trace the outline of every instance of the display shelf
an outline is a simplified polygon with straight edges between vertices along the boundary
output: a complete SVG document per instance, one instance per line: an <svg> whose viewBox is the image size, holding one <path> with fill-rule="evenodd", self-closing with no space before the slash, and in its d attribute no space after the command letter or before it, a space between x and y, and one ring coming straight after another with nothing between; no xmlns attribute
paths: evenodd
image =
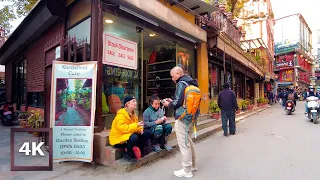
<svg viewBox="0 0 320 180"><path fill-rule="evenodd" d="M169 63L176 63L176 61L172 60L168 60L166 61L156 62L151 64L147 64L150 66L162 64Z"/></svg>
<svg viewBox="0 0 320 180"><path fill-rule="evenodd" d="M159 81L171 81L173 79L169 78L160 78ZM149 79L151 80L147 80L150 82L157 81L156 79Z"/></svg>
<svg viewBox="0 0 320 180"><path fill-rule="evenodd" d="M147 72L150 74L157 73L166 72L170 72L172 70L170 69L165 69L167 70L162 70Z"/></svg>

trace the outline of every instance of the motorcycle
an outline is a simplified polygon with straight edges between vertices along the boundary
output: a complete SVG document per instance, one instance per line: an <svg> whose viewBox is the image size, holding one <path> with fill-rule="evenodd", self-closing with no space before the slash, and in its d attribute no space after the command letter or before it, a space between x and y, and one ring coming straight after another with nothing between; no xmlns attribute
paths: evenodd
<svg viewBox="0 0 320 180"><path fill-rule="evenodd" d="M295 105L293 101L292 100L288 100L286 103L285 107L285 111L287 115L291 115L293 111L294 113L295 110Z"/></svg>
<svg viewBox="0 0 320 180"><path fill-rule="evenodd" d="M7 126L11 126L13 125L14 113L14 109L11 103L7 102L3 102L1 103L0 104L0 118L2 125Z"/></svg>
<svg viewBox="0 0 320 180"><path fill-rule="evenodd" d="M317 124L318 123L319 115L319 106L320 108L318 101L320 99L314 96L309 96L311 97L306 98L307 102L307 106L308 112L307 116L311 121L312 123L312 120L314 124Z"/></svg>

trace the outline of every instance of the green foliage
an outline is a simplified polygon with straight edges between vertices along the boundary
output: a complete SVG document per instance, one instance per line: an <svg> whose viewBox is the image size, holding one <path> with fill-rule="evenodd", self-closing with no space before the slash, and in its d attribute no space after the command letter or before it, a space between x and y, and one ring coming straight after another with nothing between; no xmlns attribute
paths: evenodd
<svg viewBox="0 0 320 180"><path fill-rule="evenodd" d="M240 109L246 110L250 104L250 101L248 100L241 100L238 105Z"/></svg>
<svg viewBox="0 0 320 180"><path fill-rule="evenodd" d="M84 107L86 110L90 110L91 106L91 101L87 101L84 106Z"/></svg>
<svg viewBox="0 0 320 180"><path fill-rule="evenodd" d="M226 11L228 12L232 12L234 17L239 17L239 15L244 6L249 0L221 0L218 2L222 3L226 3Z"/></svg>
<svg viewBox="0 0 320 180"><path fill-rule="evenodd" d="M268 100L262 97L263 98L259 98L258 101L258 103L262 103L260 104L264 103L268 103Z"/></svg>
<svg viewBox="0 0 320 180"><path fill-rule="evenodd" d="M0 27L2 27L5 31L5 35L7 36L11 33L12 25L9 23L19 18L20 18L27 15L27 14L32 8L35 4L36 4L37 0L0 0L0 4L4 6L1 6L0 9Z"/></svg>
<svg viewBox="0 0 320 180"><path fill-rule="evenodd" d="M219 113L220 111L220 109L216 101L211 101L209 105L209 111L212 113Z"/></svg>

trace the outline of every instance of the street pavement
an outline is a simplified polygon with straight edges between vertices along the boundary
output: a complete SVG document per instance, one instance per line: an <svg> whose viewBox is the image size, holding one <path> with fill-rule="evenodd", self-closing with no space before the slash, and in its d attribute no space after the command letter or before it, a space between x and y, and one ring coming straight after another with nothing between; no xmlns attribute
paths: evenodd
<svg viewBox="0 0 320 180"><path fill-rule="evenodd" d="M320 159L319 155L320 147L320 124L314 124L308 121L303 114L304 108L304 102L298 102L297 111L292 115L286 115L282 108L277 104L268 109L250 117L245 119L237 124L237 135L233 136L225 137L219 132L195 144L197 155L197 165L198 171L194 172L194 179L199 180L306 180L320 180ZM81 165L71 162L60 164L55 164L53 172L19 172L13 175L8 175L7 178L2 178L0 173L0 179L78 179L101 179L124 180L138 180L151 179L155 180L170 179L181 179L174 176L172 172L181 168L181 157L180 153L174 153L146 166L141 167L131 172L120 172L110 168L100 166L95 170L89 165ZM0 163L9 160L5 157L0 156ZM3 134L2 129L0 134Z"/></svg>

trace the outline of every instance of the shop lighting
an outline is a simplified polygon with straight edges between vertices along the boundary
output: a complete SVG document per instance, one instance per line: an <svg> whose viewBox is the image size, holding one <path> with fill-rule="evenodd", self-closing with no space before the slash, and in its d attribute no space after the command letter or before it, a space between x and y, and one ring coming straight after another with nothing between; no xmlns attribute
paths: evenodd
<svg viewBox="0 0 320 180"><path fill-rule="evenodd" d="M108 19L106 20L104 21L109 24L113 23L113 20Z"/></svg>
<svg viewBox="0 0 320 180"><path fill-rule="evenodd" d="M305 61L308 61L306 58Z"/></svg>
<svg viewBox="0 0 320 180"><path fill-rule="evenodd" d="M300 55L301 58L303 58L303 55Z"/></svg>
<svg viewBox="0 0 320 180"><path fill-rule="evenodd" d="M150 33L149 36L151 37L153 37L157 34L153 33Z"/></svg>
<svg viewBox="0 0 320 180"><path fill-rule="evenodd" d="M195 43L196 43L196 41L179 33L175 32L177 33L174 34L182 38L192 42Z"/></svg>
<svg viewBox="0 0 320 180"><path fill-rule="evenodd" d="M120 5L119 8L120 9L137 17L156 26L159 26L159 24L141 15L136 13L137 12L135 12Z"/></svg>

